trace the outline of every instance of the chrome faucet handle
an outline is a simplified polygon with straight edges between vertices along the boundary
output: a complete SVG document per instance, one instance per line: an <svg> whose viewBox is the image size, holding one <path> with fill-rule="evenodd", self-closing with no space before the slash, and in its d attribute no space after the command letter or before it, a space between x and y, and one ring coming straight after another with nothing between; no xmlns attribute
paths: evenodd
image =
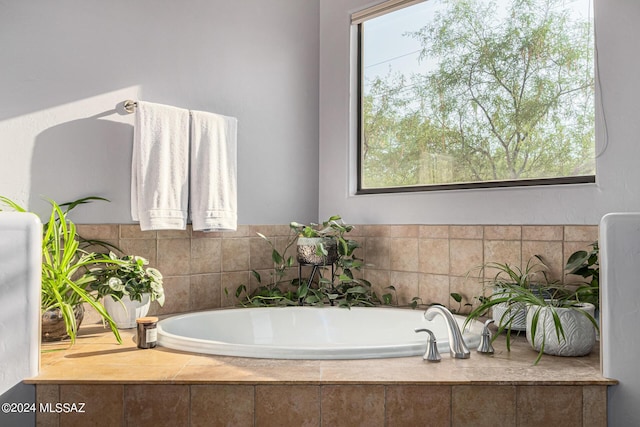
<svg viewBox="0 0 640 427"><path fill-rule="evenodd" d="M437 348L437 344L435 336L431 330L427 329L422 329L416 328L415 333L424 332L428 333L427 349L422 359L432 362L441 362L441 357Z"/></svg>
<svg viewBox="0 0 640 427"><path fill-rule="evenodd" d="M485 321L483 329L481 334L481 338L480 343L477 349L477 353L488 354L494 354L494 349L491 343L492 339L492 335L489 329L489 325L495 321L490 319Z"/></svg>

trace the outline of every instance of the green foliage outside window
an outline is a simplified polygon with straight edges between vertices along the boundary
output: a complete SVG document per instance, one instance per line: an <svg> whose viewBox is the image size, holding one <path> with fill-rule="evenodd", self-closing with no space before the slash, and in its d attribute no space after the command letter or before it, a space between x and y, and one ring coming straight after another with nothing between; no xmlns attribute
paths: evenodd
<svg viewBox="0 0 640 427"><path fill-rule="evenodd" d="M418 30L405 32L402 36L413 38L420 46L416 59L421 65L421 72L402 73L391 68L387 74L368 73L365 66L362 85L361 189L372 188L585 176L595 175L594 95L594 49L592 16L577 13L570 6L575 3L558 0L441 0L431 20ZM371 34L364 22L364 38Z"/></svg>

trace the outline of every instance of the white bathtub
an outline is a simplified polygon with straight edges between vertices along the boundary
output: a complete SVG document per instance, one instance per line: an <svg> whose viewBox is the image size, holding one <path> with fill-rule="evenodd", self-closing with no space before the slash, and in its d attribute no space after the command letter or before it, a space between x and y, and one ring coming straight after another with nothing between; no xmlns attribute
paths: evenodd
<svg viewBox="0 0 640 427"><path fill-rule="evenodd" d="M174 316L158 322L158 344L173 349L192 352L231 356L285 359L353 359L399 357L423 355L426 349L427 333L414 333L414 328L429 328L435 334L440 353L448 356L449 350L447 329L443 318L439 315L431 322L424 318L424 310L401 309L381 307L377 308L297 307L274 307L270 308L241 308L206 311ZM472 351L479 345L482 323L475 321L463 331L464 340ZM461 328L465 317L455 316Z"/></svg>

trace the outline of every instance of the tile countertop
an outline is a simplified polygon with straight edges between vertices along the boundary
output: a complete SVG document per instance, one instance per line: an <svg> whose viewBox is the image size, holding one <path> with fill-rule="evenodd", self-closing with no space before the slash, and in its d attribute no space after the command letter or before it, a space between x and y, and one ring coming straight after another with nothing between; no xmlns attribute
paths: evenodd
<svg viewBox="0 0 640 427"><path fill-rule="evenodd" d="M421 356L397 358L354 360L285 360L248 358L195 354L158 347L151 349L137 349L135 341L135 329L121 331L123 343L119 346L110 331L99 325L82 326L75 344L71 348L68 343L42 343L41 348L40 375L24 380L31 384L71 384L94 383L133 384L380 384L462 384L485 385L506 384L519 385L612 385L618 382L602 376L597 348L588 356L575 358L544 356L538 365L533 365L537 354L529 345L524 336L512 337L511 352L507 351L504 335L494 341L495 355L480 355L473 348L470 359L453 359L447 354L443 354L441 363L430 363L422 360Z"/></svg>

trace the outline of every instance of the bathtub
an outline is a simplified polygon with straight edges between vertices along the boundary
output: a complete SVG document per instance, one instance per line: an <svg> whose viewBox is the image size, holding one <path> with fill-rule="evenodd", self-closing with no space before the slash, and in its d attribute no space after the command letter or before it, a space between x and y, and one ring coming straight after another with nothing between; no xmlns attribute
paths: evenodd
<svg viewBox="0 0 640 427"><path fill-rule="evenodd" d="M440 315L430 322L424 318L424 310L416 310L381 307L368 308L308 307L271 307L267 308L239 308L205 311L173 316L160 321L157 328L159 346L184 351L229 356L284 359L355 359L401 357L423 355L426 349L427 334L414 332L414 328L429 328L435 335L439 350L443 355L449 354L448 335L444 320ZM475 320L462 332L469 349L475 349L479 344L482 324ZM455 316L461 330L465 317Z"/></svg>

